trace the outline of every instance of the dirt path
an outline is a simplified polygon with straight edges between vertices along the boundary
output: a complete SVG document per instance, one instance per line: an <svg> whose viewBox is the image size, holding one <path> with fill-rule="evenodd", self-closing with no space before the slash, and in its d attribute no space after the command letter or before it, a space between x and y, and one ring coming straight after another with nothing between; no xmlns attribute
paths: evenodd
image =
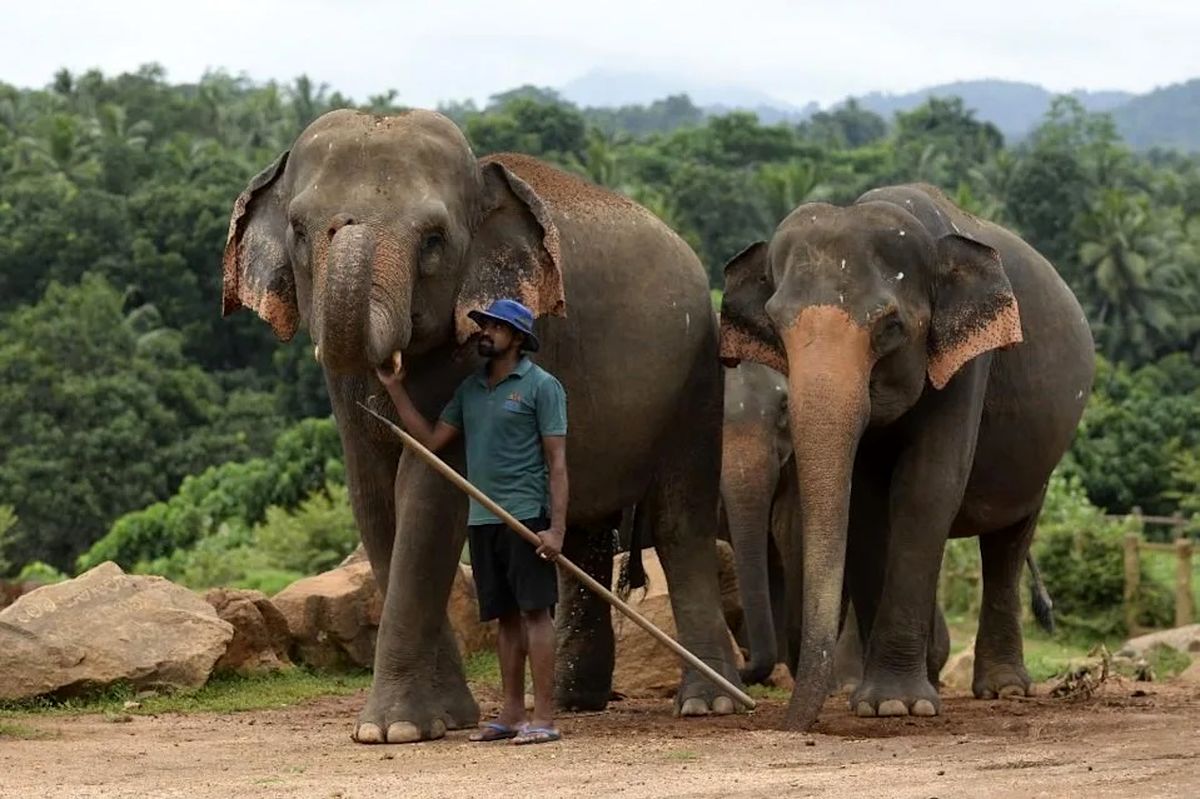
<svg viewBox="0 0 1200 799"><path fill-rule="evenodd" d="M1067 797L1200 796L1200 689L1166 685L1106 686L1103 694L1082 702L1045 699L986 703L952 696L938 719L866 721L850 716L843 700L830 699L816 734L794 735L772 730L784 713L781 703L767 703L751 717L673 721L668 701L616 702L608 713L565 718L563 743L530 747L469 744L464 733L453 733L445 740L421 745L368 747L352 744L347 733L363 696L323 700L295 708L226 715L165 715L115 723L97 717L43 718L26 722L54 736L40 740L0 740L0 797L189 797L319 797L349 799L387 797L728 797L732 796L901 797Z"/></svg>

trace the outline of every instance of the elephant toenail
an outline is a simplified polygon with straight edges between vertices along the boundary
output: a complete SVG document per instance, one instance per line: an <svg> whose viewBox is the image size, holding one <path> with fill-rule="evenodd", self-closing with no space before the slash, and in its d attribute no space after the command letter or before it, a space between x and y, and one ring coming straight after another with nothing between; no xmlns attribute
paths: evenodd
<svg viewBox="0 0 1200 799"><path fill-rule="evenodd" d="M385 742L382 731L378 725L371 723L366 723L359 725L353 737L357 742L367 744L376 744Z"/></svg>
<svg viewBox="0 0 1200 799"><path fill-rule="evenodd" d="M714 714L721 715L728 715L733 713L735 709L732 699L726 696L717 696L712 703L712 710Z"/></svg>
<svg viewBox="0 0 1200 799"><path fill-rule="evenodd" d="M999 699L1006 699L1025 695L1024 689L1018 685L1008 685L999 689L998 693Z"/></svg>
<svg viewBox="0 0 1200 799"><path fill-rule="evenodd" d="M905 716L909 714L909 708L903 700L896 699L881 701L878 710L878 715L882 717Z"/></svg>
<svg viewBox="0 0 1200 799"><path fill-rule="evenodd" d="M704 716L709 715L710 709L708 705L703 699L697 698L688 698L683 704L680 710L680 716Z"/></svg>
<svg viewBox="0 0 1200 799"><path fill-rule="evenodd" d="M416 725L409 722L397 722L390 724L387 730L387 743L407 743L419 741L422 737L419 729Z"/></svg>
<svg viewBox="0 0 1200 799"><path fill-rule="evenodd" d="M872 717L876 716L876 711L870 702L864 701L860 701L857 705L856 712L858 717Z"/></svg>
<svg viewBox="0 0 1200 799"><path fill-rule="evenodd" d="M911 714L915 716L928 717L932 717L937 715L937 711L934 705L930 700L922 699L917 701L912 705Z"/></svg>

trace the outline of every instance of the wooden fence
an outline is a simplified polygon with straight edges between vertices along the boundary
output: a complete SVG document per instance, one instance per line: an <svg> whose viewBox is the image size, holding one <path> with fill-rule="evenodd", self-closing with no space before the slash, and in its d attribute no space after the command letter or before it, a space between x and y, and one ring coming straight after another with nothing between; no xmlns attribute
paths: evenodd
<svg viewBox="0 0 1200 799"><path fill-rule="evenodd" d="M1175 540L1170 543L1154 543L1144 541L1139 533L1126 533L1124 544L1124 607L1126 624L1131 636L1137 633L1139 610L1137 600L1141 577L1141 551L1176 554L1175 587L1175 627L1191 624L1195 617L1195 602L1192 587L1192 559L1195 546L1186 533L1187 520L1179 516L1166 517L1144 516L1136 507L1132 515L1145 524L1168 526L1174 528Z"/></svg>

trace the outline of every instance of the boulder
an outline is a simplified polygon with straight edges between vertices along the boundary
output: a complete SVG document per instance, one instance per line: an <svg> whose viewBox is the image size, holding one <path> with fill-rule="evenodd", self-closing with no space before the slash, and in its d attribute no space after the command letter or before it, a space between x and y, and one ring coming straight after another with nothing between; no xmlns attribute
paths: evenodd
<svg viewBox="0 0 1200 799"><path fill-rule="evenodd" d="M368 561L363 544L359 543L355 549L339 563L339 567L342 567Z"/></svg>
<svg viewBox="0 0 1200 799"><path fill-rule="evenodd" d="M115 563L105 562L72 580L42 587L22 596L0 614L0 699L13 700L48 694L71 694L123 681L143 689L195 688L204 685L234 634L234 628L198 595L161 577L125 574Z"/></svg>
<svg viewBox="0 0 1200 799"><path fill-rule="evenodd" d="M1177 682L1186 685L1200 687L1200 656L1194 657L1189 667L1182 672L1175 678Z"/></svg>
<svg viewBox="0 0 1200 799"><path fill-rule="evenodd" d="M216 611L219 617L232 625L234 633L225 653L215 665L214 672L231 671L243 674L267 673L281 670L291 665L288 656L290 637L287 620L265 595L259 591L224 588L215 588L208 591L204 598Z"/></svg>
<svg viewBox="0 0 1200 799"><path fill-rule="evenodd" d="M376 586L369 563L362 561L314 576L301 579L281 591L272 598L272 602L286 620L292 640L291 653L294 659L317 668L338 669L369 666L373 665L375 640L382 611L382 598Z"/></svg>
<svg viewBox="0 0 1200 799"><path fill-rule="evenodd" d="M272 602L286 620L292 639L291 653L294 659L318 668L337 669L372 666L374 659L374 648L382 611L383 599L376 586L369 562L364 559L315 576L301 579L274 596ZM484 624L480 622L474 583L468 566L459 564L446 609L461 653L465 656L483 650L495 650L497 632L495 622Z"/></svg>
<svg viewBox="0 0 1200 799"><path fill-rule="evenodd" d="M613 678L613 690L630 697L672 697L678 687L681 674L681 663L677 656L621 613L614 611L612 615L616 654ZM627 602L657 627L677 640L677 634L664 571L655 551L652 547L641 552L647 579L646 588L632 591ZM729 643L737 669L745 664L730 632ZM614 581L620 570L620 554L614 566ZM732 572L732 557L725 561ZM723 587L730 586L730 580L724 577ZM731 583L736 596L736 579Z"/></svg>
<svg viewBox="0 0 1200 799"><path fill-rule="evenodd" d="M973 638L964 650L950 657L943 668L940 677L941 684L949 691L970 693L973 689L974 665L974 648L975 642Z"/></svg>
<svg viewBox="0 0 1200 799"><path fill-rule="evenodd" d="M1134 658L1143 657L1157 645L1164 645L1185 653L1191 654L1194 658L1200 654L1200 624L1194 624L1172 629L1155 632L1129 640L1118 650L1117 655Z"/></svg>
<svg viewBox="0 0 1200 799"><path fill-rule="evenodd" d="M453 583L447 609L449 618L460 652L464 657L483 651L495 651L497 646L498 626L495 621L484 623L480 621L476 589L470 565L460 564Z"/></svg>

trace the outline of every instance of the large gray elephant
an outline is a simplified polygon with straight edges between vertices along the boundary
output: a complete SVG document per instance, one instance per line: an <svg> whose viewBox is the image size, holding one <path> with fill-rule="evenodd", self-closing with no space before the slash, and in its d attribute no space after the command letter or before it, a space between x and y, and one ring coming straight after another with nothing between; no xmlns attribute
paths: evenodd
<svg viewBox="0 0 1200 799"><path fill-rule="evenodd" d="M524 155L503 155L477 160L459 129L444 116L423 110L385 117L343 110L324 114L300 134L293 146L253 178L234 204L224 259L224 313L250 307L285 341L305 325L316 343L340 433L354 513L372 569L385 598L375 657L373 685L353 733L358 742L403 742L434 738L477 722L480 711L468 689L444 609L465 535L467 500L457 489L401 447L386 428L355 406L359 401L396 418L373 370L402 358L414 403L433 418L476 365L468 313L501 296L516 297L538 315L539 362L563 381L568 393L570 506L564 554L610 584L613 528L622 509L636 504L664 563L681 642L719 672L738 680L719 605L714 548L722 399L716 324L704 271L690 248L646 209ZM561 585L557 700L565 707L603 707L610 697L613 644L608 606L574 582ZM733 702L688 670L678 691L677 710L684 715L733 711ZM445 455L461 471L464 459L461 445Z"/></svg>
<svg viewBox="0 0 1200 799"><path fill-rule="evenodd" d="M1051 472L1067 448L1091 390L1094 368L1093 340L1078 302L1050 264L1015 234L963 212L931 186L907 185L869 191L849 207L803 204L780 223L769 243L755 243L728 264L721 318L723 359L730 364L750 359L788 375L789 413L800 498L803 546L788 570L803 574L802 614L789 620L789 635L799 648L796 685L786 718L789 728L807 728L815 721L829 685L845 576L866 647L864 675L851 701L859 715L935 715L941 706L927 669L927 649L935 620L937 577L947 536L979 536L984 583L973 688L978 697L1028 693L1030 681L1023 663L1018 592L1019 578Z"/></svg>

